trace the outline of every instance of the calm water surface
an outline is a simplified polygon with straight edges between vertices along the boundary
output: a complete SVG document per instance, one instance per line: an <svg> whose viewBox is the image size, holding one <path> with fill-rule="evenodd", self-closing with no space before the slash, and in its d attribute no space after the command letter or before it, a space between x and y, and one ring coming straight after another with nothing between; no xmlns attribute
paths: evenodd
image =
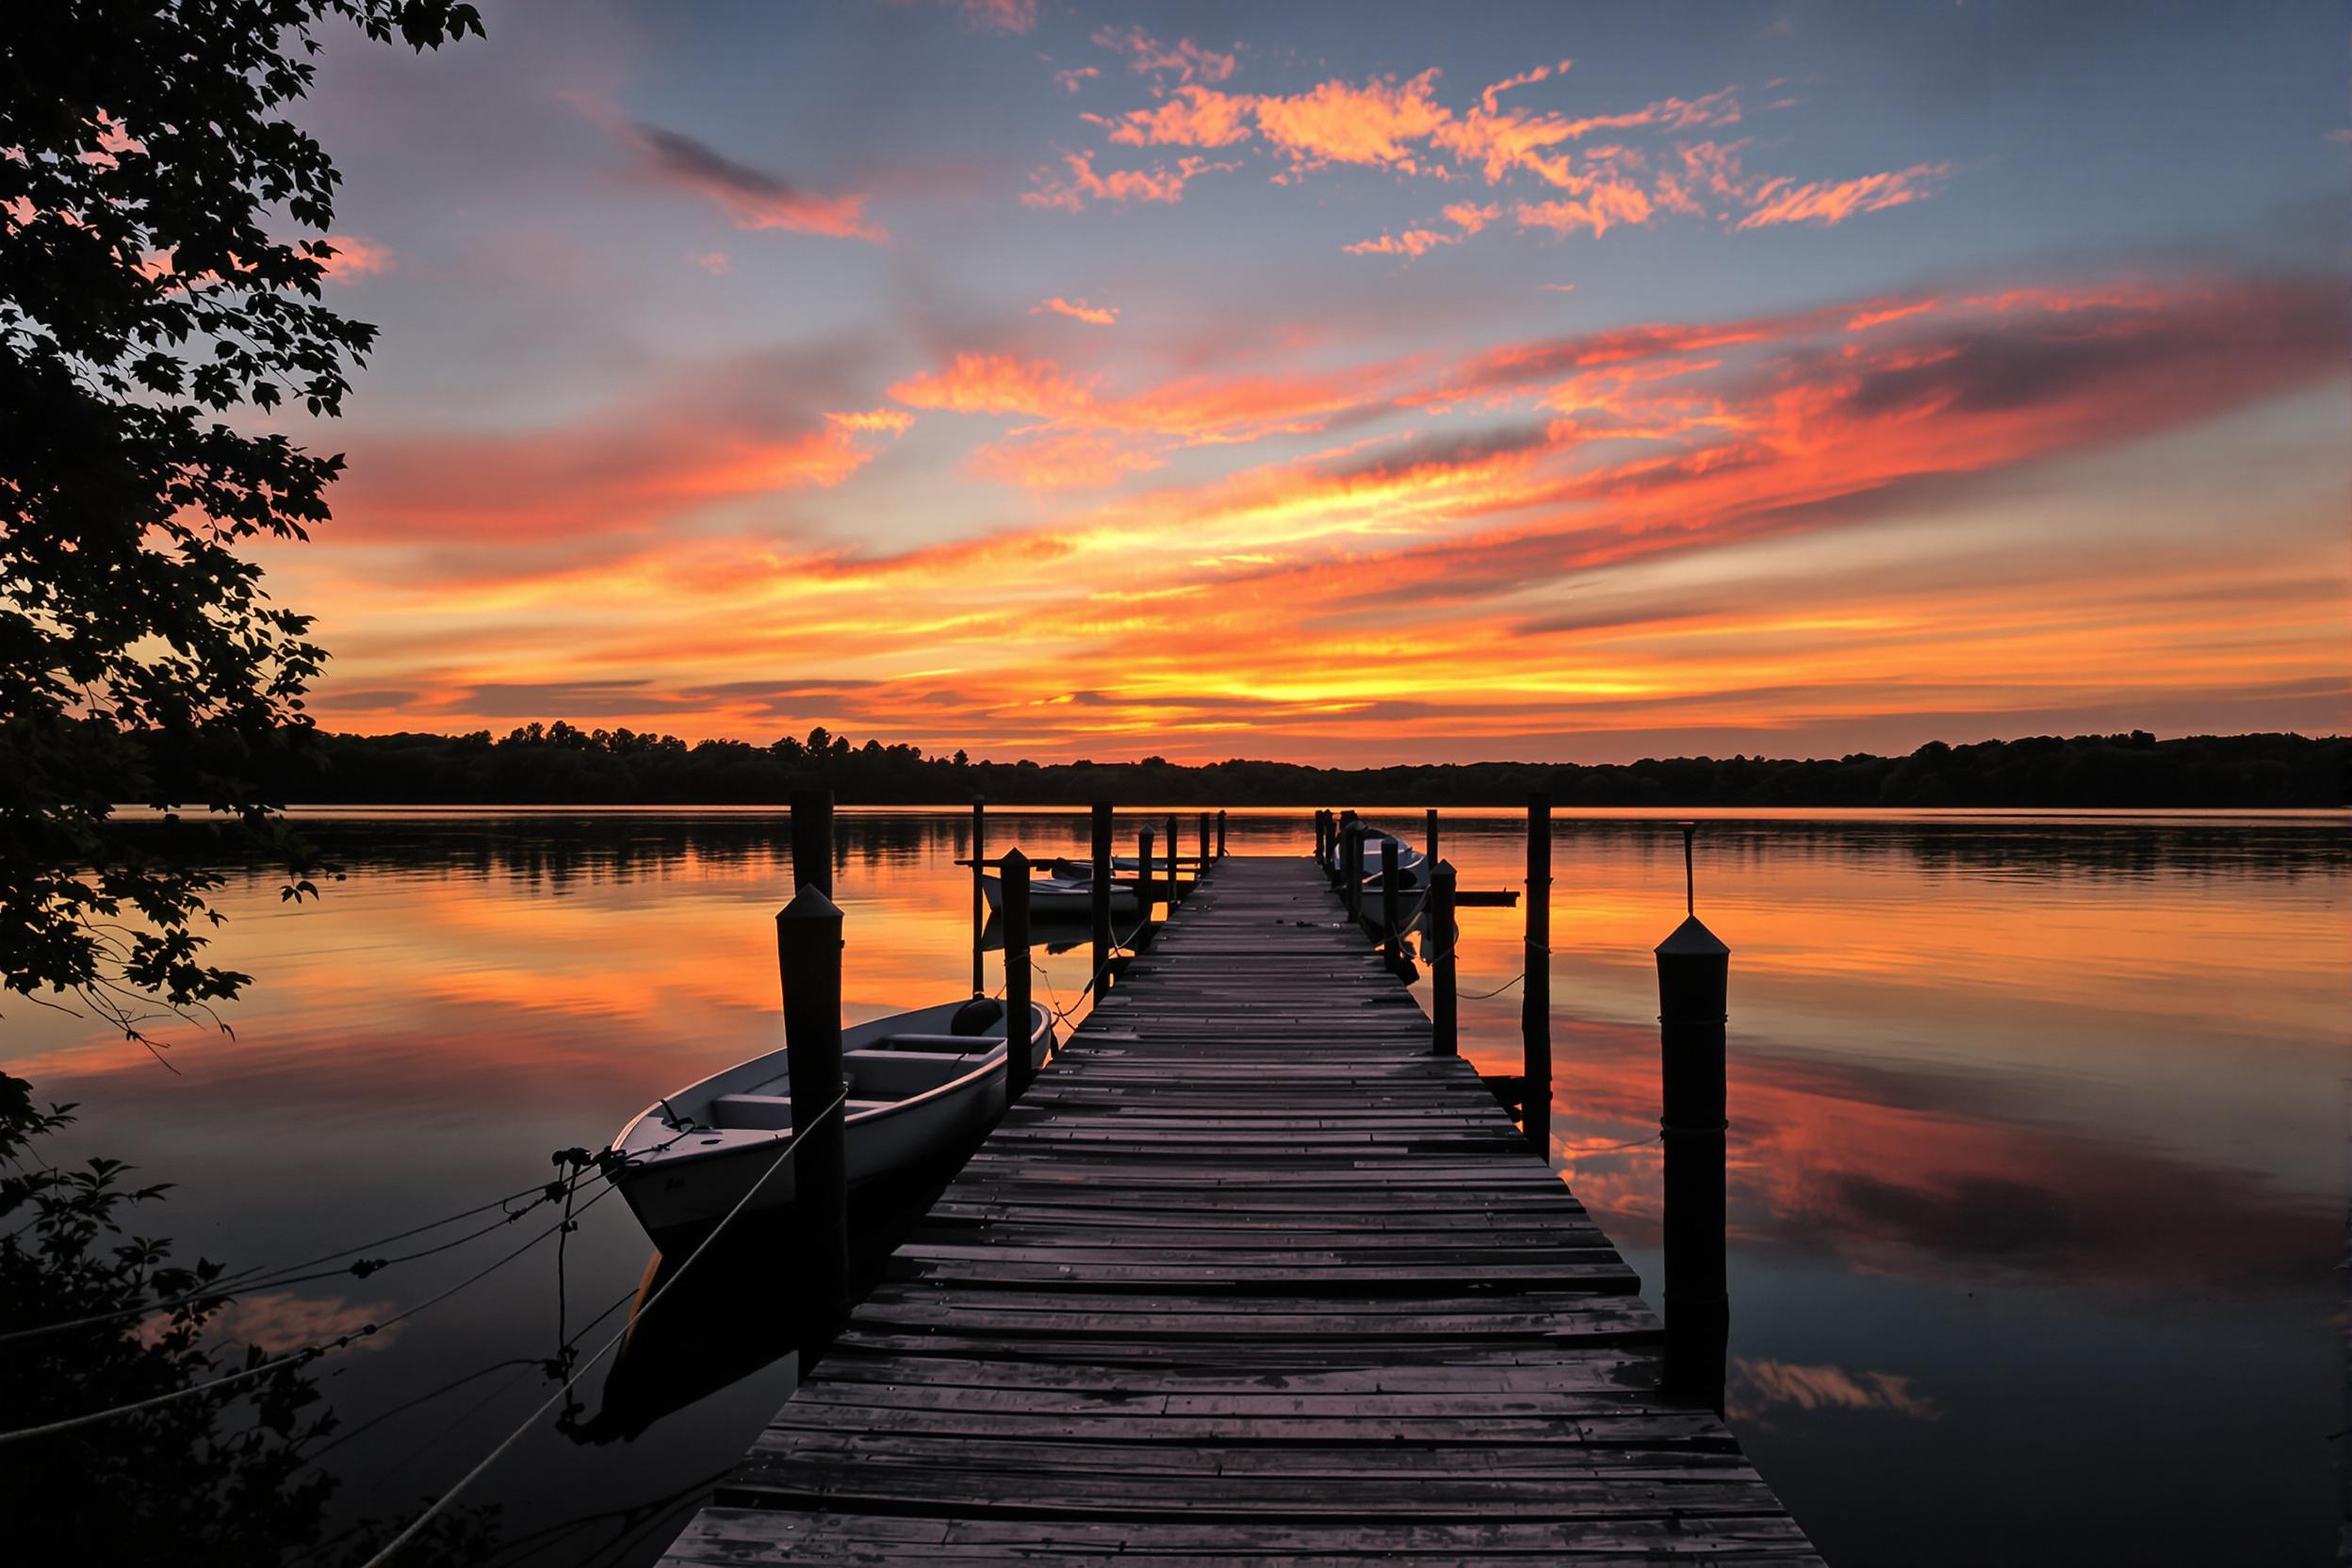
<svg viewBox="0 0 2352 1568"><path fill-rule="evenodd" d="M2347 1057L2344 1005L2352 841L2340 816L1795 814L1709 819L1700 835L1699 911L1732 947L1732 1419L1758 1465L1838 1563L2331 1562L2344 1498ZM18 1007L5 1016L9 1070L84 1109L66 1152L111 1152L178 1186L148 1228L232 1265L300 1259L546 1179L551 1150L601 1143L653 1096L779 1042L770 917L788 890L780 813L312 813L314 834L351 873L317 906L284 908L266 872L228 889L220 958L259 977L228 1038L181 1031L170 1070L84 1025ZM772 1257L727 1258L729 1274L585 1381L571 1420L546 1419L470 1495L501 1506L502 1563L649 1563L792 1386L795 1359L755 1309L791 1286ZM397 1515L457 1477L555 1387L537 1363L604 1311L587 1347L622 1323L651 1252L619 1200L588 1211L561 1265L547 1246L318 1371L345 1428L332 1455L345 1515ZM1653 816L1607 812L1557 825L1555 1162L1656 1291L1658 1252L1656 1002L1648 951L1681 917L1680 838ZM853 1021L961 994L971 973L965 813L844 812L837 893L847 913L846 1003ZM248 1298L223 1316L238 1337L290 1348L418 1301L520 1241L518 1231L380 1277ZM1469 888L1516 886L1525 861L1517 819L1448 815L1446 848ZM1461 987L1483 992L1518 972L1518 911L1465 911ZM1517 1070L1517 1001L1464 1001L1464 1050L1491 1072ZM996 812L988 847L1070 853L1085 832L1071 814ZM1304 851L1304 812L1234 812L1235 851ZM1052 990L1074 997L1086 968L1083 950L1048 956ZM1418 833L1418 812L1368 815Z"/></svg>

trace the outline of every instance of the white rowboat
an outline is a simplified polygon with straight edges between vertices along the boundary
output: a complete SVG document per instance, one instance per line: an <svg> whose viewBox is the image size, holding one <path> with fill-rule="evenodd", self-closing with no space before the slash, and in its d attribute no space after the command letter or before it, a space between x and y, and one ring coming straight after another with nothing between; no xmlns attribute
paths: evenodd
<svg viewBox="0 0 2352 1568"><path fill-rule="evenodd" d="M757 1186L745 1214L789 1205L796 1187L791 1162L768 1175L793 1137L787 1052L780 1048L727 1070L655 1102L627 1124L613 1141L611 1178L656 1244L715 1223ZM1006 1050L1002 1004L988 1020L988 1000L976 998L881 1018L842 1030L847 1175L853 1185L893 1172L979 1134L1006 1105ZM1028 1042L1033 1063L1041 1065L1054 1040L1048 1009L1033 1004Z"/></svg>
<svg viewBox="0 0 2352 1568"><path fill-rule="evenodd" d="M1032 912L1056 914L1091 910L1093 895L1091 878L1046 877L1032 877L1028 888ZM1137 890L1133 883L1114 883L1109 890L1109 906L1113 911L1133 914L1139 909ZM998 876L983 876L983 892L989 909L1001 909L1002 883Z"/></svg>
<svg viewBox="0 0 2352 1568"><path fill-rule="evenodd" d="M1426 857L1422 851L1394 835L1368 828L1350 829L1358 833L1363 841L1363 873L1366 888L1378 889L1382 873L1381 852L1383 841L1394 841L1398 846L1397 858L1398 884L1403 890L1420 887ZM1344 836L1334 841L1330 854L1330 864L1334 871L1344 870L1346 862L1346 840Z"/></svg>

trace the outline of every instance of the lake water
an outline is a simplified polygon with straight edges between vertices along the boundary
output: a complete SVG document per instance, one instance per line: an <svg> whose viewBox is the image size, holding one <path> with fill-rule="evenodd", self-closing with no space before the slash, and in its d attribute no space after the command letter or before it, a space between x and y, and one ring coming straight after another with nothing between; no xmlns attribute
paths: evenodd
<svg viewBox="0 0 2352 1568"><path fill-rule="evenodd" d="M1836 1563L2333 1562L2346 1475L2347 915L2352 843L2341 816L2071 814L1702 813L1698 911L1731 946L1731 1416L1753 1459ZM655 1095L779 1042L771 915L788 893L789 841L781 812L306 812L311 834L350 871L318 906L283 906L267 870L232 882L218 957L258 977L229 1038L181 1028L167 1069L90 1026L18 1004L5 1012L8 1067L84 1116L53 1153L114 1153L178 1187L139 1227L231 1265L299 1260L547 1179L549 1151L601 1144ZM736 1258L743 1287L680 1311L694 1327L589 1375L572 1420L542 1419L468 1497L500 1506L501 1563L649 1563L792 1386L791 1348L726 1310L790 1284ZM554 1390L539 1362L600 1313L587 1348L623 1322L651 1252L617 1200L588 1211L559 1265L551 1243L317 1371L345 1427L332 1454L342 1516L397 1516L450 1482ZM1554 1160L1656 1293L1658 1217L1654 946L1682 917L1680 835L1655 814L1598 813L1556 824ZM837 894L846 912L845 1004L853 1021L962 994L972 963L966 812L844 811ZM223 1319L246 1339L294 1347L417 1302L526 1239L545 1208L510 1231L365 1281L322 1282L240 1301ZM1467 888L1516 887L1525 863L1518 818L1448 813L1445 845ZM1519 911L1478 908L1462 915L1462 990L1501 988L1519 971ZM1490 1072L1517 1070L1517 991L1462 1004L1464 1052ZM989 850L1077 851L1083 816L992 812ZM1234 811L1235 852L1306 852L1305 812ZM1084 949L1047 956L1052 995L1074 998L1087 967ZM1365 813L1418 836L1419 812Z"/></svg>

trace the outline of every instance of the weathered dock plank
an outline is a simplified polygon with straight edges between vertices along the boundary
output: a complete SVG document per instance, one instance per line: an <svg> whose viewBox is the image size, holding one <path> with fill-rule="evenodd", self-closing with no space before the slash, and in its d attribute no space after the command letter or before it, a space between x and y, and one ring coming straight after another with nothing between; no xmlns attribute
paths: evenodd
<svg viewBox="0 0 2352 1568"><path fill-rule="evenodd" d="M1813 1550L1716 1415L1658 1394L1660 1327L1600 1228L1527 1145L1468 1063L1430 1054L1429 1026L1308 860L1235 858L1217 865L953 1182L835 1343L666 1557L666 1563L851 1562L1360 1565L1378 1557L1420 1563L1813 1562Z"/></svg>

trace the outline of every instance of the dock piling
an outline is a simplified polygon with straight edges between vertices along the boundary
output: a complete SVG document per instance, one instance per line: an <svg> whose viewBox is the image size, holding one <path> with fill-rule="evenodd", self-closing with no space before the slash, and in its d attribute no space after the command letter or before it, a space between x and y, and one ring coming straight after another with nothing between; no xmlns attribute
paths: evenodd
<svg viewBox="0 0 2352 1568"><path fill-rule="evenodd" d="M778 959L787 1050L795 1185L792 1207L797 1224L803 1303L812 1328L822 1330L838 1321L848 1309L846 1177L843 1115L834 1107L844 1092L841 1021L843 918L841 911L814 881L805 882L776 917Z"/></svg>
<svg viewBox="0 0 2352 1568"><path fill-rule="evenodd" d="M830 899L834 887L833 865L833 796L828 789L793 790L790 798L790 825L794 888L815 886Z"/></svg>
<svg viewBox="0 0 2352 1568"><path fill-rule="evenodd" d="M1690 877L1693 828L1685 826L1686 920L1655 950L1659 989L1662 1093L1664 1309L1666 1333L1663 1381L1670 1391L1723 1413L1728 1315L1725 1253L1726 1056L1728 948L1696 917Z"/></svg>
<svg viewBox="0 0 2352 1568"><path fill-rule="evenodd" d="M1008 1102L1021 1097L1035 1074L1035 1063L1024 1044L1030 1028L1033 1002L1033 975L1030 953L1030 864L1025 854L1016 847L1003 858L1000 902L1004 946L1004 1001L1006 1023Z"/></svg>
<svg viewBox="0 0 2352 1568"><path fill-rule="evenodd" d="M1227 811L1223 808L1218 808L1216 813L1216 826L1217 858L1223 859L1227 855Z"/></svg>
<svg viewBox="0 0 2352 1568"><path fill-rule="evenodd" d="M1196 887L1211 858L1212 842L1213 813L1204 810L1199 814L1198 826L1199 850L1195 872Z"/></svg>
<svg viewBox="0 0 2352 1568"><path fill-rule="evenodd" d="M1393 969L1399 967L1402 958L1399 899L1398 841L1392 836L1381 839L1380 854L1382 958Z"/></svg>
<svg viewBox="0 0 2352 1568"><path fill-rule="evenodd" d="M1177 880L1180 848L1179 817L1170 812L1166 823L1167 841L1166 844L1169 887L1169 906L1172 913L1178 898Z"/></svg>
<svg viewBox="0 0 2352 1568"><path fill-rule="evenodd" d="M1157 871L1154 854L1155 838L1152 828L1145 826L1138 829L1137 864L1138 868L1137 895L1142 916L1148 916L1152 900L1152 893ZM1166 901L1173 901L1171 889Z"/></svg>
<svg viewBox="0 0 2352 1568"><path fill-rule="evenodd" d="M1110 904L1112 870L1112 805L1099 800L1091 806L1090 862L1092 871L1090 896L1092 922L1092 974L1098 996L1105 987L1112 944Z"/></svg>
<svg viewBox="0 0 2352 1568"><path fill-rule="evenodd" d="M1427 864L1432 868L1436 866L1440 858L1439 813L1437 808L1429 808L1426 812L1426 835L1424 855Z"/></svg>
<svg viewBox="0 0 2352 1568"><path fill-rule="evenodd" d="M972 991L975 996L984 994L984 956L981 943L987 914L984 888L986 865L985 829L985 799L976 795L972 800Z"/></svg>
<svg viewBox="0 0 2352 1568"><path fill-rule="evenodd" d="M1340 839L1348 859L1348 870L1341 874L1346 879L1348 898L1348 918L1360 924L1364 923L1364 834L1343 828Z"/></svg>
<svg viewBox="0 0 2352 1568"><path fill-rule="evenodd" d="M1540 792L1530 793L1527 804L1525 960L1522 988L1523 1076L1523 1128L1531 1146L1548 1160L1552 1070L1550 1023L1550 923L1552 840L1549 795Z"/></svg>
<svg viewBox="0 0 2352 1568"><path fill-rule="evenodd" d="M1448 861L1432 861L1423 953L1429 963L1431 986L1432 1054L1444 1056L1459 1055L1459 1038L1455 919L1456 870Z"/></svg>

